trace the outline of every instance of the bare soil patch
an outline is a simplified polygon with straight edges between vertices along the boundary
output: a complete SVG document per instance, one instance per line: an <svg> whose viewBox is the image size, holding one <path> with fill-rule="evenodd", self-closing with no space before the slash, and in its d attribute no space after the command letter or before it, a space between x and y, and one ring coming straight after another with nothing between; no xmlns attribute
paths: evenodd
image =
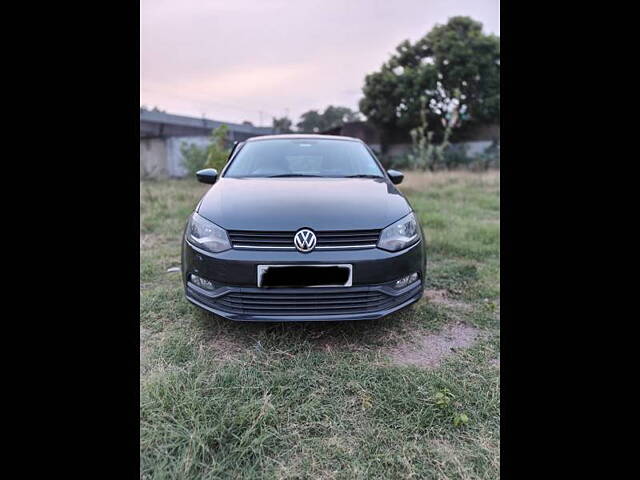
<svg viewBox="0 0 640 480"><path fill-rule="evenodd" d="M388 352L394 363L402 365L413 365L426 368L436 368L443 359L456 353L457 350L470 347L477 340L481 333L480 330L462 323L458 323L450 326L435 334L420 335L413 343L404 343L396 346Z"/></svg>
<svg viewBox="0 0 640 480"><path fill-rule="evenodd" d="M445 306L468 311L472 308L469 304L461 301L449 298L449 292L444 289L440 290L434 289L429 290L425 290L423 296L427 301L433 303L437 304L441 304Z"/></svg>

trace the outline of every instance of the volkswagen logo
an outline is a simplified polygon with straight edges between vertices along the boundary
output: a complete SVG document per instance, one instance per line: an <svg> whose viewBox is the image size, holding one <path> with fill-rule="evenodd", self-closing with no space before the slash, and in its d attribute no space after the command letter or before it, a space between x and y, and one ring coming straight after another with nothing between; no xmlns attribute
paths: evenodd
<svg viewBox="0 0 640 480"><path fill-rule="evenodd" d="M303 253L307 253L311 251L315 248L317 239L315 235L312 230L306 229L301 229L295 234L294 241L295 246L297 250Z"/></svg>

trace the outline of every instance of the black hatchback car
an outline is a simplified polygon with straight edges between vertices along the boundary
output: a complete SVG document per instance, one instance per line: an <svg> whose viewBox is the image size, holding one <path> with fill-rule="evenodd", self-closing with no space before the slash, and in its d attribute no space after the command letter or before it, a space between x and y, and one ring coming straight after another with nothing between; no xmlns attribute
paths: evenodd
<svg viewBox="0 0 640 480"><path fill-rule="evenodd" d="M228 319L240 321L313 321L377 319L408 306L422 297L426 266L425 239L417 218L406 198L394 187L404 179L400 172L384 170L369 147L357 138L319 135L279 135L252 138L235 146L219 178L214 168L197 172L200 182L214 184L202 198L186 225L182 250L182 273L187 299L201 308Z"/></svg>

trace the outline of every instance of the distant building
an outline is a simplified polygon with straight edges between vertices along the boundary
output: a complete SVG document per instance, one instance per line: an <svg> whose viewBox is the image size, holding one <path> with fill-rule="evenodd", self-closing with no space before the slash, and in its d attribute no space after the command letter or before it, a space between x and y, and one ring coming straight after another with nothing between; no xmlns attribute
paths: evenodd
<svg viewBox="0 0 640 480"><path fill-rule="evenodd" d="M182 165L182 156L180 150L182 143L192 143L202 147L208 144L211 131L225 124L229 129L228 142L229 146L235 141L242 141L255 136L271 134L275 132L269 127L256 127L246 123L239 124L185 116L169 114L163 112L140 109L140 176L157 178L168 177L182 177L187 173Z"/></svg>
<svg viewBox="0 0 640 480"><path fill-rule="evenodd" d="M456 145L462 145L466 146L468 155L473 156L481 153L494 142L500 143L500 124L476 125L470 126L461 132L456 134L454 139Z"/></svg>
<svg viewBox="0 0 640 480"><path fill-rule="evenodd" d="M460 133L454 132L454 145L465 146L467 150L467 154L471 156L481 153L495 141L500 142L500 124L486 125L470 126ZM321 134L350 136L361 139L371 147L378 156L383 149L380 133L376 127L367 122L358 121L356 122L349 122L337 127L321 132ZM387 139L387 143L384 147L384 158L399 157L405 155L411 151L412 145L409 132L396 132Z"/></svg>
<svg viewBox="0 0 640 480"><path fill-rule="evenodd" d="M381 148L380 134L375 126L363 121L356 121L354 122L348 122L340 126L321 132L322 134L347 136L361 139L364 142L371 147L374 152L379 153Z"/></svg>

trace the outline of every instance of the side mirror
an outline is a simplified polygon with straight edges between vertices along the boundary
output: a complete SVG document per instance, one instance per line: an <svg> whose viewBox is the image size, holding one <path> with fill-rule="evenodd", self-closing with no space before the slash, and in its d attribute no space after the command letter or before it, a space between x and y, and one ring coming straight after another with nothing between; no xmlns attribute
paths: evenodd
<svg viewBox="0 0 640 480"><path fill-rule="evenodd" d="M216 169L210 168L206 168L208 169L203 169L196 172L196 175L199 182L209 184L213 184L216 182L218 174Z"/></svg>
<svg viewBox="0 0 640 480"><path fill-rule="evenodd" d="M403 181L404 177L404 176L400 171L394 170L390 169L392 170L387 170L387 174L388 174L393 184L399 184Z"/></svg>

